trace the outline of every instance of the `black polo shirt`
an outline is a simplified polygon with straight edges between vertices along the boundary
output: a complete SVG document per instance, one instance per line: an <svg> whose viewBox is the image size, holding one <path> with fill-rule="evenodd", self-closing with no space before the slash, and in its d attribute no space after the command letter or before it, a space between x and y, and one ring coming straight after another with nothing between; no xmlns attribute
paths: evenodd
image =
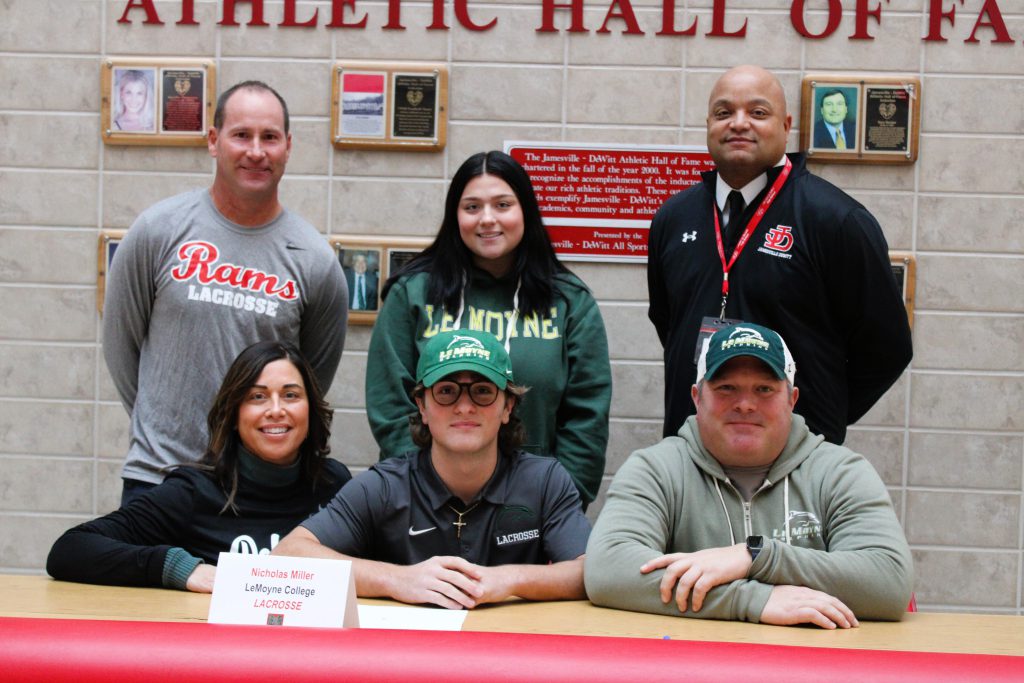
<svg viewBox="0 0 1024 683"><path fill-rule="evenodd" d="M325 508L301 524L326 546L349 556L409 566L440 555L459 556L482 567L509 564L543 564L574 559L584 554L591 526L582 511L579 495L569 475L555 459L522 453L499 457L495 472L476 498L467 505L449 491L434 470L427 450L385 460L353 478ZM473 508L462 516L461 539L456 526L460 511Z"/></svg>

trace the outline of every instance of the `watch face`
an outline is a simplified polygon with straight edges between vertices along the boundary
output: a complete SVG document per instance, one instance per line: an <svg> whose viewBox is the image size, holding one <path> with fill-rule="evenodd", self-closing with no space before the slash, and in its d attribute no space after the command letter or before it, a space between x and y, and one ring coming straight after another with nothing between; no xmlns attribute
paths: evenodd
<svg viewBox="0 0 1024 683"><path fill-rule="evenodd" d="M747 549L752 561L756 560L763 547L763 536L749 536L746 540Z"/></svg>

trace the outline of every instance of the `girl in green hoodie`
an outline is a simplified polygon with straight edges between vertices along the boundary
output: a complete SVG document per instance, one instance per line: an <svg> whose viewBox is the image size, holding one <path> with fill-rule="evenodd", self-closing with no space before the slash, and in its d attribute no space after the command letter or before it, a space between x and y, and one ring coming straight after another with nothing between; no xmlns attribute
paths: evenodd
<svg viewBox="0 0 1024 683"><path fill-rule="evenodd" d="M511 157L499 151L477 153L465 161L453 177L447 196L443 221L434 242L385 283L382 293L384 300L370 343L366 376L366 408L371 428L380 447L382 459L416 449L409 434L408 417L417 410L410 396L421 348L440 331L470 329L488 331L506 345L519 382L531 388L520 408L527 434L523 451L556 457L569 471L585 504L595 499L604 470L611 388L611 378L605 329L597 304L585 284L557 260L542 221L537 200L526 171Z"/></svg>

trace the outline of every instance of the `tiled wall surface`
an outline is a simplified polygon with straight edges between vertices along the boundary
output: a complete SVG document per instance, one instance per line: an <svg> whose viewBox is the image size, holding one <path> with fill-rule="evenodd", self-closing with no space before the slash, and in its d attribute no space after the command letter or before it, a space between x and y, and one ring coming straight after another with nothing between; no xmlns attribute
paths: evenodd
<svg viewBox="0 0 1024 683"><path fill-rule="evenodd" d="M196 26L175 26L182 3L156 1L164 26L117 24L126 0L0 0L0 571L40 572L51 542L63 529L116 505L128 422L103 364L95 303L96 243L100 228L126 228L138 212L161 197L210 182L212 165L204 149L105 147L99 139L99 66L106 55L189 55L215 59L220 87L245 78L261 78L281 89L294 115L294 153L282 188L285 202L328 234L369 233L431 235L439 222L447 179L468 153L501 146L504 139L685 144L703 144L706 100L711 84L726 67L752 61L777 70L795 110L803 74L827 72L917 75L924 82L920 158L913 167L815 165L815 171L845 188L877 214L892 248L912 250L918 258L915 361L898 383L850 434L848 445L866 454L889 487L915 553L917 601L925 609L1022 613L1024 508L1024 230L1024 11L1017 0L1000 0L1001 17L1015 44L991 44L992 29L978 29L979 43L965 44L983 2L941 3L958 8L956 25L943 24L947 42L924 43L926 0L882 2L882 24L869 23L875 41L853 41L852 1L832 38L804 40L791 28L788 0L729 0L729 31L749 19L746 39L709 38L712 0L678 0L677 28L698 21L697 37L659 37L661 1L635 0L633 6L646 35L621 35L621 21L599 35L605 3L587 1L586 34L539 33L540 0L470 3L477 21L500 20L492 32L428 31L430 3L402 2L403 31L383 31L388 4L360 0L352 17L368 16L366 29L326 29L331 3L298 2L300 19L321 12L317 29L279 29L282 2L263 2L270 27L217 27L221 3L195 0ZM437 60L449 64L451 99L448 147L440 154L337 152L328 144L330 66L335 59ZM643 266L578 264L575 268L598 296L609 332L615 382L608 479L632 450L659 438L663 381L660 345L647 319ZM369 328L353 327L330 399L336 408L335 454L350 465L363 468L375 461L375 447L364 418L362 388ZM825 2L808 2L808 25L821 30ZM238 3L239 20L247 21L250 3Z"/></svg>

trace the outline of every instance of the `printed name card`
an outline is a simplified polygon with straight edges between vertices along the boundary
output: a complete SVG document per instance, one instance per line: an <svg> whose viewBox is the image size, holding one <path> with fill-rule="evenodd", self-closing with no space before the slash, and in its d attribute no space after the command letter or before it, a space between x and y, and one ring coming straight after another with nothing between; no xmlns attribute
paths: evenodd
<svg viewBox="0 0 1024 683"><path fill-rule="evenodd" d="M220 553L208 619L212 623L355 628L359 626L353 571L351 561L229 553Z"/></svg>

